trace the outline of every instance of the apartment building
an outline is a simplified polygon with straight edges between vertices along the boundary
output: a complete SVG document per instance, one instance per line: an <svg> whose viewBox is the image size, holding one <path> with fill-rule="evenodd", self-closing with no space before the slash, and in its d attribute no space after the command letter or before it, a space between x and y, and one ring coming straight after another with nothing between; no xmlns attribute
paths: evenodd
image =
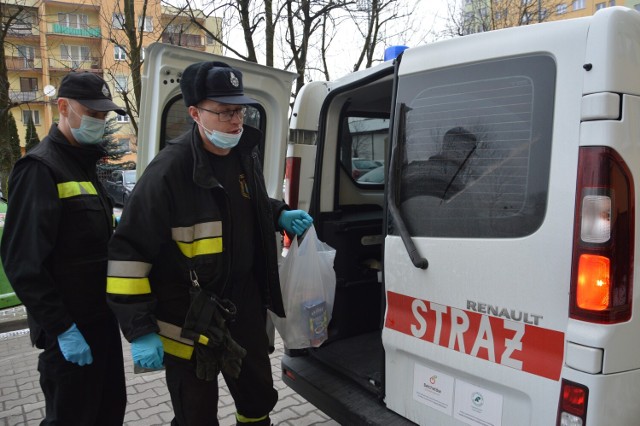
<svg viewBox="0 0 640 426"><path fill-rule="evenodd" d="M459 20L459 33L467 34L503 28L549 21L568 19L592 15L599 9L614 6L624 6L640 10L640 0L461 0L462 14Z"/></svg>
<svg viewBox="0 0 640 426"><path fill-rule="evenodd" d="M33 118L38 135L41 139L47 134L51 124L58 121L56 91L61 80L69 71L84 71L98 74L106 80L117 104L126 107L125 96L132 101L133 85L131 74L132 61L128 57L129 43L125 33L125 14L117 0L25 0L9 0L0 6L9 10L17 10L19 6L24 7L15 21L9 26L4 46L10 86L10 99L18 105L12 109L23 149L25 144L24 138L29 117ZM178 9L161 5L159 0L148 2L146 12L143 17L143 0L134 0L136 27L142 36L142 48L141 66L144 66L144 48L154 42L163 42L214 53L221 53L221 48L199 25L216 35L220 34L220 19L208 18L201 14L197 18L198 25ZM118 125L115 135L122 151L135 151L135 132L129 116L117 116Z"/></svg>

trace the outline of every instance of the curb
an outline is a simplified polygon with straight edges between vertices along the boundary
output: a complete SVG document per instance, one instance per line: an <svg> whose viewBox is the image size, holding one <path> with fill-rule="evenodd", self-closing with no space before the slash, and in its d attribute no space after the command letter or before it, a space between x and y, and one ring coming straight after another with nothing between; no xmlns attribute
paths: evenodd
<svg viewBox="0 0 640 426"><path fill-rule="evenodd" d="M6 309L0 310L0 333L3 333L11 331L24 329L28 328L26 310L23 304L15 307Z"/></svg>

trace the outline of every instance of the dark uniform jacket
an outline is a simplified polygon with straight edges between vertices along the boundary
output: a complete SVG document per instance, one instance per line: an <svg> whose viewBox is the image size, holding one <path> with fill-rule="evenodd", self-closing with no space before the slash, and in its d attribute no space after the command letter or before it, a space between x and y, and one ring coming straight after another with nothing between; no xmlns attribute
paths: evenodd
<svg viewBox="0 0 640 426"><path fill-rule="evenodd" d="M41 330L54 338L69 328L73 322L80 324L93 322L111 315L105 299L108 242L113 232L112 206L96 175L96 163L106 152L98 146L72 146L54 123L45 138L15 165L9 180L8 208L0 252L6 274L17 295L27 308L32 341L39 346L43 345Z"/></svg>
<svg viewBox="0 0 640 426"><path fill-rule="evenodd" d="M191 130L171 142L153 159L136 185L109 247L109 262L107 291L109 303L119 320L124 336L130 341L152 332L159 332L166 352L179 357L189 359L193 350L192 342L183 340L179 336L189 305L189 290L195 277L204 289L220 296L234 283L229 282L231 267L231 222L233 218L226 192L215 178L196 125ZM287 206L282 202L268 198L257 147L261 135L257 129L245 126L242 138L235 150L239 150L242 165L245 171L254 208L259 236L254 275L260 289L264 306L280 316L285 316L279 282L275 236L276 219Z"/></svg>

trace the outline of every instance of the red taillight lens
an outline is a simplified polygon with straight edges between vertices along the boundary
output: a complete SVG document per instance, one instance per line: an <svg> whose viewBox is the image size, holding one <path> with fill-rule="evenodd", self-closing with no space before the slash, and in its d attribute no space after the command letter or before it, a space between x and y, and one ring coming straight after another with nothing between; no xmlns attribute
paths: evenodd
<svg viewBox="0 0 640 426"><path fill-rule="evenodd" d="M589 389L586 386L563 379L562 381L557 420L557 425L570 425L577 424L586 425L586 419Z"/></svg>
<svg viewBox="0 0 640 426"><path fill-rule="evenodd" d="M572 318L591 322L612 323L627 321L631 315L633 257L634 213L634 190L633 181L629 169L617 152L607 147L581 147L579 153L578 176L576 194L570 312Z"/></svg>
<svg viewBox="0 0 640 426"><path fill-rule="evenodd" d="M562 387L562 397L561 408L562 410L578 416L583 416L586 412L586 406L588 398L588 389L584 386L563 380Z"/></svg>

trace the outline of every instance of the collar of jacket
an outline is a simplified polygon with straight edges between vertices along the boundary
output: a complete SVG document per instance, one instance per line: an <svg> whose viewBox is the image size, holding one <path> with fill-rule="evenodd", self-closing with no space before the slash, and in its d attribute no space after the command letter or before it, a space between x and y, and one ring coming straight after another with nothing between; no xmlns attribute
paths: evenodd
<svg viewBox="0 0 640 426"><path fill-rule="evenodd" d="M207 153L203 145L204 144L198 130L198 126L195 122L191 134L191 148L194 162L193 175L194 182L201 187L209 189L220 185L213 174L207 157ZM244 125L243 135L237 147L233 148L240 151L241 156L250 155L258 145L262 135L261 131L248 125Z"/></svg>
<svg viewBox="0 0 640 426"><path fill-rule="evenodd" d="M59 129L57 124L54 123L51 127L48 134L50 141L55 144L58 148L78 161L85 167L95 167L97 161L107 155L107 153L105 149L99 145L92 145L88 146L84 145L76 146L71 144Z"/></svg>

